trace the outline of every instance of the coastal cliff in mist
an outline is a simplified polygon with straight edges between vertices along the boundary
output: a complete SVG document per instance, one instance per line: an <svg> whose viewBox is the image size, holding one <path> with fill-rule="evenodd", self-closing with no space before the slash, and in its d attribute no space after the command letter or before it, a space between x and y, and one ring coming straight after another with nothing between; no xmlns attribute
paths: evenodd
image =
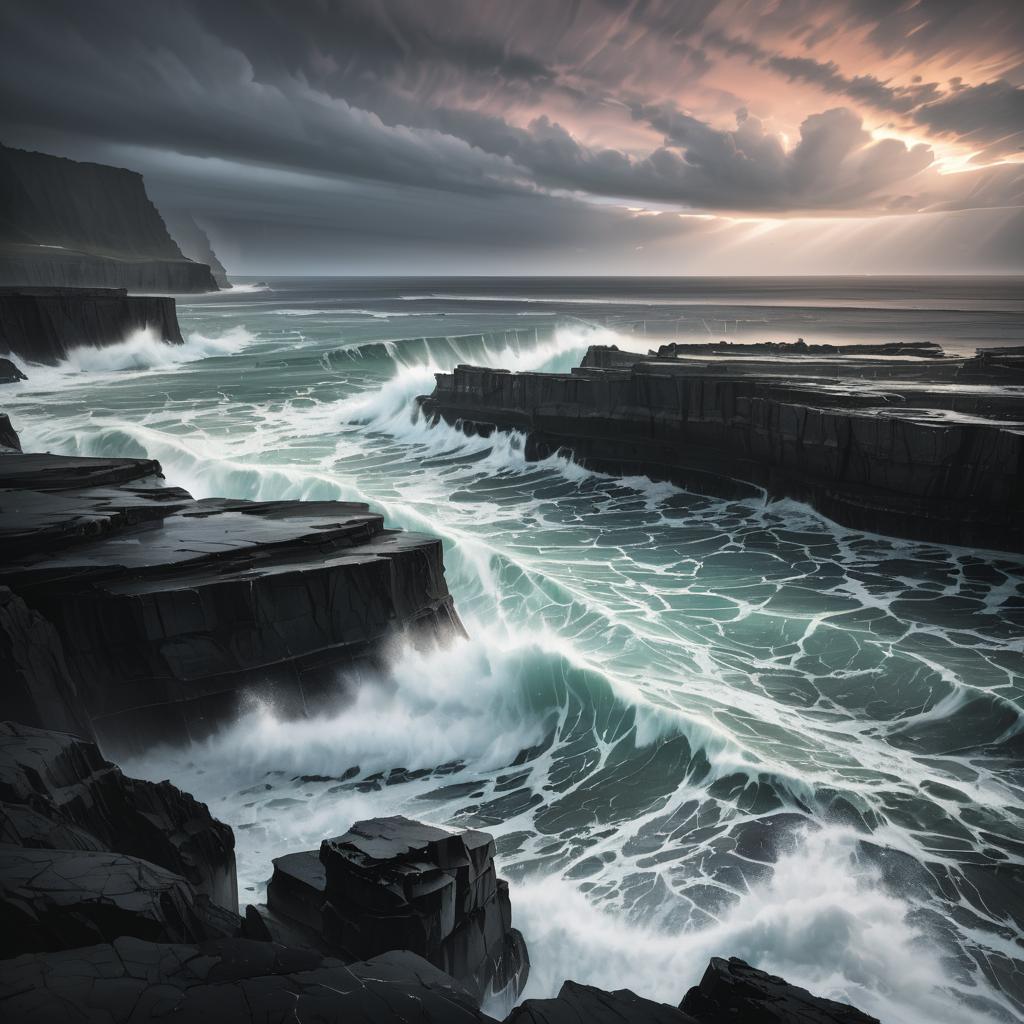
<svg viewBox="0 0 1024 1024"><path fill-rule="evenodd" d="M0 146L0 285L80 287L118 287L138 291L201 292L218 290L210 265L185 257L147 194L142 176L130 170Z"/></svg>
<svg viewBox="0 0 1024 1024"><path fill-rule="evenodd" d="M231 288L226 269L215 253L207 233L196 221L188 211L160 202L160 210L166 225L185 257L195 262L208 265L218 286L223 289Z"/></svg>

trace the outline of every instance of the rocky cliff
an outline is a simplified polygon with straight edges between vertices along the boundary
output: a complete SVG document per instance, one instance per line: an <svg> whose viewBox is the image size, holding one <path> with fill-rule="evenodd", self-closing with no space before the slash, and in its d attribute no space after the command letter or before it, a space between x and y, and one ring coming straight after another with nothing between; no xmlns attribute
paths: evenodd
<svg viewBox="0 0 1024 1024"><path fill-rule="evenodd" d="M569 374L525 373L466 366L438 375L434 393L419 400L424 412L476 431L511 429L527 433L527 457L543 457L562 447L595 468L649 475L722 495L754 493L750 485L764 489L770 498L789 497L808 502L825 515L851 528L930 541L1016 551L1024 551L1024 398L994 382L987 387L952 386L960 363L942 359L943 373L933 381L926 361L839 357L823 364L816 353L810 367L800 362L707 357L673 358L625 356L616 350L592 349L581 367Z"/></svg>
<svg viewBox="0 0 1024 1024"><path fill-rule="evenodd" d="M66 726L81 717L81 706L107 748L145 747L150 741L195 738L232 719L252 694L270 696L282 712L304 713L309 708L344 699L338 668L377 664L385 646L399 631L436 639L462 631L445 582L440 540L383 527L383 517L362 505L337 502L254 502L219 499L195 501L185 490L164 486L158 463L147 460L79 458L11 452L0 456L0 576L20 601L8 643L19 664L46 668L46 680L10 690L5 701L24 691L41 694L34 703L23 695L16 710L41 724ZM31 615L37 614L54 628L62 646L52 665L39 662L32 639L44 626ZM60 720L47 721L39 702L72 692Z"/></svg>
<svg viewBox="0 0 1024 1024"><path fill-rule="evenodd" d="M0 284L76 287L122 287L137 291L182 292L217 291L209 266L186 258L170 235L160 215L146 193L142 176L129 170L0 146Z"/></svg>
<svg viewBox="0 0 1024 1024"><path fill-rule="evenodd" d="M71 349L78 347L102 347L122 341L134 332L149 329L167 343L180 345L183 341L177 319L175 299L167 297L128 295L125 289L84 288L0 287L0 350L28 361L53 365L66 357Z"/></svg>

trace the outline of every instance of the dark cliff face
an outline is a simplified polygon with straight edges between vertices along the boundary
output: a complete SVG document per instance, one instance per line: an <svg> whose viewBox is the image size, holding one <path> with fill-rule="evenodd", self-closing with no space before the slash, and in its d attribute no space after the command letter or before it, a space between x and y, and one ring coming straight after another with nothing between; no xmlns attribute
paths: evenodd
<svg viewBox="0 0 1024 1024"><path fill-rule="evenodd" d="M150 329L164 342L180 345L183 341L177 321L175 299L167 297L128 295L124 289L30 288L0 288L0 350L34 363L55 364L66 357L71 349L84 346L102 347L120 342L136 331Z"/></svg>
<svg viewBox="0 0 1024 1024"><path fill-rule="evenodd" d="M182 291L217 291L209 266L186 259L147 194L142 176L128 170L0 146L0 284L52 285L82 287L126 287L135 290Z"/></svg>
<svg viewBox="0 0 1024 1024"><path fill-rule="evenodd" d="M811 503L819 512L853 529L936 542L1024 551L1024 440L1016 426L1022 417L1021 399L1003 389L956 389L945 382L955 380L961 361L942 359L942 373L933 381L930 367L913 366L914 379L905 382L906 363L892 364L892 380L878 358L829 367L818 361L802 368L792 361L771 363L629 357L628 365L619 365L620 352L592 351L582 367L571 374L525 373L466 366L438 375L434 394L419 399L424 412L472 430L511 429L527 432L527 457L543 458L563 446L587 465L613 472L637 472L726 496L750 492L749 483L765 490L770 498L789 497Z"/></svg>

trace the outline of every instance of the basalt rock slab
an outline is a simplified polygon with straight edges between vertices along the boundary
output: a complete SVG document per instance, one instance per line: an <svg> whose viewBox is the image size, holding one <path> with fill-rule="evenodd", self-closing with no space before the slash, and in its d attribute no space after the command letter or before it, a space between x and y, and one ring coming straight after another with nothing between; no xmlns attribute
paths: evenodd
<svg viewBox="0 0 1024 1024"><path fill-rule="evenodd" d="M553 999L531 999L525 1001L506 1018L506 1024L627 1024L698 1024L693 1018L678 1008L642 998L629 990L607 991L567 980L563 985L557 997ZM746 1018L733 1018L728 1024L746 1024Z"/></svg>
<svg viewBox="0 0 1024 1024"><path fill-rule="evenodd" d="M191 1024L282 1024L299 1020L327 1024L495 1024L452 979L410 952L389 953L365 962L347 965L318 953L241 939L227 939L196 945L159 944L123 937L110 944L99 944L67 952L26 955L0 962L0 1016L30 1024L62 1024L102 1020L110 1024L131 1024L166 1019Z"/></svg>
<svg viewBox="0 0 1024 1024"><path fill-rule="evenodd" d="M154 941L195 942L235 935L238 928L238 916L218 909L180 876L141 859L105 851L57 850L0 846L0 958L17 956L22 953L56 951L130 936Z"/></svg>
<svg viewBox="0 0 1024 1024"><path fill-rule="evenodd" d="M117 766L105 760L94 743L75 737L8 722L0 724L0 843L37 848L110 852L144 861L181 877L183 884L234 914L238 908L233 832L211 816L206 806L168 782L154 783L126 777Z"/></svg>
<svg viewBox="0 0 1024 1024"><path fill-rule="evenodd" d="M98 735L111 750L141 750L150 742L202 737L243 710L255 694L273 699L282 713L302 714L344 697L337 670L379 663L384 647L400 632L439 639L463 632L445 583L440 541L430 537L383 528L383 518L363 505L337 502L254 502L213 499L195 501L183 490L163 486L159 465L149 460L97 459L32 454L0 457L0 574L15 593L56 627L67 663Z"/></svg>
<svg viewBox="0 0 1024 1024"><path fill-rule="evenodd" d="M878 1020L847 1004L815 996L805 989L789 984L783 979L752 967L739 958L713 958L698 985L688 991L679 1007L699 1024L730 1024L741 1021L745 1024L879 1024Z"/></svg>
<svg viewBox="0 0 1024 1024"><path fill-rule="evenodd" d="M183 344L173 297L130 295L122 288L16 288L0 287L0 350L32 362L54 365L67 357L71 350L78 347L100 348L121 342L133 333L149 329L167 344Z"/></svg>
<svg viewBox="0 0 1024 1024"><path fill-rule="evenodd" d="M769 498L788 497L807 502L823 514L852 529L979 548L1024 551L1024 394L1005 389L931 386L921 378L923 359L903 360L917 376L883 381L862 377L862 361L855 360L824 375L801 375L788 363L744 365L736 361L633 358L629 367L588 365L571 373L519 373L464 365L438 375L434 393L419 400L425 414L482 434L497 429L526 432L526 457L538 459L564 448L592 468L671 480L708 493L734 497L761 488ZM932 360L951 367L955 375L957 361Z"/></svg>
<svg viewBox="0 0 1024 1024"><path fill-rule="evenodd" d="M454 978L479 1001L497 993L510 1002L524 988L530 963L523 938L512 926L507 883L496 877L492 836L472 830L456 832L397 817L360 821L345 835L324 841L317 856L313 851L276 859L266 907L250 908L245 930L246 935L298 942L356 962L396 949L411 950Z"/></svg>

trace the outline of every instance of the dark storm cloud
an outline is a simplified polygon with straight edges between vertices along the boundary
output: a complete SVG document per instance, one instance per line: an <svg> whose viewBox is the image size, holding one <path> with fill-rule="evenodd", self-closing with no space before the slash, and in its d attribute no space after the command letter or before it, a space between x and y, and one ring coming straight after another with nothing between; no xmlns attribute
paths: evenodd
<svg viewBox="0 0 1024 1024"><path fill-rule="evenodd" d="M1024 89L1000 80L971 87L956 88L949 96L919 108L914 115L914 120L939 134L947 134L979 146L983 157L992 158L1024 149Z"/></svg>
<svg viewBox="0 0 1024 1024"><path fill-rule="evenodd" d="M509 250L565 251L600 246L619 254L693 231L692 222L633 216L613 203L732 213L862 213L999 206L1019 201L1018 180L1010 173L935 174L931 139L962 141L986 159L1019 149L1020 90L1007 80L895 81L877 64L847 67L843 43L854 34L887 55L977 54L1009 76L1005 52L1021 20L1015 4L981 3L971 19L930 0L911 5L795 0L759 5L736 0L672 2L407 0L289 3L260 0L15 3L0 7L2 138L17 144L137 166L167 194L182 193L212 216L219 196L221 219L254 241L264 224L284 238L287 218L307 231L376 246L431 237L435 245L472 247L481 236L504 236ZM764 91L734 72L745 64L778 83L781 107L797 82L835 97L778 125ZM917 131L918 142L879 137L865 125L865 110L879 110Z"/></svg>

